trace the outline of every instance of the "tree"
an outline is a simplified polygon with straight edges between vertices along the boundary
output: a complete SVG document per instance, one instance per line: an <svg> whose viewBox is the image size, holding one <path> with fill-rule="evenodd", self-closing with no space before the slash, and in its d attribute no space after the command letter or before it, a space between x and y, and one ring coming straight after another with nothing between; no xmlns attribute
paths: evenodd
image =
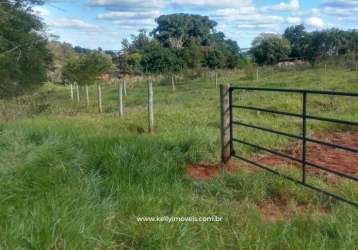
<svg viewBox="0 0 358 250"><path fill-rule="evenodd" d="M146 73L159 73L176 72L182 70L184 65L184 61L180 58L170 49L162 46L161 44L154 40L146 50L144 54L143 58L141 62L143 68Z"/></svg>
<svg viewBox="0 0 358 250"><path fill-rule="evenodd" d="M131 73L138 73L143 70L141 62L145 51L149 49L150 43L150 39L147 35L146 30L140 30L138 35L132 35L132 44L126 39L122 39L122 52L119 56L118 61L118 65L123 71Z"/></svg>
<svg viewBox="0 0 358 250"><path fill-rule="evenodd" d="M122 52L127 54L130 53L142 53L149 47L151 39L148 36L146 30L142 29L140 29L138 35L131 35L131 40L132 40L131 44L128 40L129 39L123 39L121 43L122 45Z"/></svg>
<svg viewBox="0 0 358 250"><path fill-rule="evenodd" d="M22 0L12 1L6 0L1 2L0 7L0 22L0 97L11 96L18 93L26 87L38 85L46 80L47 72L53 57L47 47L47 38L43 32L43 25L39 18L32 14L31 9L31 4L38 3L42 1L28 1Z"/></svg>
<svg viewBox="0 0 358 250"><path fill-rule="evenodd" d="M223 44L223 48L225 59L225 68L233 69L238 67L242 58L242 57L240 54L240 49L236 41L235 41L228 39L229 40L225 40Z"/></svg>
<svg viewBox="0 0 358 250"><path fill-rule="evenodd" d="M203 49L200 45L199 47L195 42L190 42L187 47L186 47L179 51L179 56L184 62L184 66L185 68L196 69L200 68L202 65L202 64L204 57Z"/></svg>
<svg viewBox="0 0 358 250"><path fill-rule="evenodd" d="M163 15L156 19L158 25L151 33L163 46L171 48L180 49L188 45L190 41L194 40L201 45L206 42L209 38L210 34L212 34L217 24L216 22L211 20L206 16L186 14L179 13L181 14L177 14Z"/></svg>
<svg viewBox="0 0 358 250"><path fill-rule="evenodd" d="M141 70L145 72L158 73L170 73L181 70L185 68L196 69L201 67L220 68L234 68L239 65L240 55L240 51L239 47L235 41L229 39L225 41L225 34L221 32L215 32L216 23L205 16L184 14L173 14L169 15L163 15L156 19L157 27L150 33L154 38L149 37L145 31L141 30L137 36L132 36L132 43L126 39L122 41L122 52L119 57L118 65L122 71L135 73ZM140 68L137 62L140 61Z"/></svg>
<svg viewBox="0 0 358 250"><path fill-rule="evenodd" d="M85 64L89 74L93 76L96 79L103 74L107 73L111 73L112 69L113 71L113 66L112 59L109 55L103 54L105 53L94 52L84 57L84 64Z"/></svg>
<svg viewBox="0 0 358 250"><path fill-rule="evenodd" d="M94 84L102 74L106 73L110 73L113 68L112 60L110 56L99 52L94 52L89 54L84 54L77 58L73 58L68 61L65 65L63 71L63 76L65 81L70 82L76 82L80 85L87 85Z"/></svg>
<svg viewBox="0 0 358 250"><path fill-rule="evenodd" d="M358 50L358 29L354 29L348 32L347 31L347 36L348 50L352 52L353 58L353 60L357 60Z"/></svg>
<svg viewBox="0 0 358 250"><path fill-rule="evenodd" d="M78 57L78 55L74 50L71 44L65 42L61 42L54 40L49 42L47 46L51 52L53 56L53 61L50 68L49 67L48 76L49 80L53 82L61 82L62 78L62 73L65 62L71 58Z"/></svg>
<svg viewBox="0 0 358 250"><path fill-rule="evenodd" d="M322 46L323 39L322 34L321 32L317 31L316 31L309 34L309 46L307 52L307 57L312 66L314 66L314 65L319 58L324 54L324 49Z"/></svg>
<svg viewBox="0 0 358 250"><path fill-rule="evenodd" d="M252 44L251 52L255 60L259 65L266 64L272 65L277 63L280 60L288 57L291 51L291 49L289 41L281 36L276 34L262 34L255 38Z"/></svg>
<svg viewBox="0 0 358 250"><path fill-rule="evenodd" d="M204 66L212 69L216 69L223 68L225 65L225 57L223 51L221 50L217 47L213 47L208 49L205 54L205 61Z"/></svg>
<svg viewBox="0 0 358 250"><path fill-rule="evenodd" d="M291 46L291 52L289 56L295 58L301 58L307 55L306 54L306 53L309 46L309 34L306 30L304 25L302 23L301 25L291 26L286 29L283 35L283 37L287 39L290 42Z"/></svg>
<svg viewBox="0 0 358 250"><path fill-rule="evenodd" d="M118 59L116 61L118 67L123 71L129 73L134 73L134 74L142 72L143 68L142 67L141 60L142 62L143 54L141 53L135 52L133 53L127 53L119 55Z"/></svg>

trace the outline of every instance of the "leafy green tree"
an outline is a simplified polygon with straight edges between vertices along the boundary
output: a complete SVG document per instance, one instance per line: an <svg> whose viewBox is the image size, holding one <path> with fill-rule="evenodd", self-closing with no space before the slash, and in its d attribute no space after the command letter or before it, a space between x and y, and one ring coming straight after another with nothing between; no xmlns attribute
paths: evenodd
<svg viewBox="0 0 358 250"><path fill-rule="evenodd" d="M129 73L135 73L133 74L140 73L142 70L142 66L141 62L143 57L143 54L142 53L134 52L133 53L121 54L116 61L118 67L123 71Z"/></svg>
<svg viewBox="0 0 358 250"><path fill-rule="evenodd" d="M79 59L73 58L69 59L68 59L66 63L62 69L62 77L64 82L70 82L70 83L78 81L78 77L77 76L79 72Z"/></svg>
<svg viewBox="0 0 358 250"><path fill-rule="evenodd" d="M201 67L218 68L234 68L239 65L240 55L240 50L236 42L231 40L225 40L224 33L214 31L217 23L205 16L184 14L173 14L169 15L163 15L156 19L158 26L150 33L154 38L149 37L145 31L141 30L137 36L132 36L132 43L126 39L122 41L122 47L123 49L118 61L119 68L123 71L134 73L140 71L155 73L170 73L187 68L192 69L197 69ZM137 66L140 59L141 67Z"/></svg>
<svg viewBox="0 0 358 250"><path fill-rule="evenodd" d="M212 69L216 69L223 68L225 65L225 57L223 51L217 47L213 47L206 51L205 55L205 59L204 66Z"/></svg>
<svg viewBox="0 0 358 250"><path fill-rule="evenodd" d="M54 40L49 42L47 46L51 52L53 56L53 61L48 71L48 77L50 81L55 82L61 82L62 78L62 73L64 65L67 60L71 58L78 57L78 55L74 50L71 44L65 42L61 42Z"/></svg>
<svg viewBox="0 0 358 250"><path fill-rule="evenodd" d="M283 37L287 39L290 43L291 45L291 52L289 56L295 58L301 58L305 56L306 56L307 50L309 46L309 34L306 30L305 26L302 23L301 25L291 26L286 29L283 35Z"/></svg>
<svg viewBox="0 0 358 250"><path fill-rule="evenodd" d="M195 42L190 42L187 47L184 48L177 53L179 53L179 57L184 61L184 66L185 68L196 69L200 68L202 65L202 64L204 57L203 49L200 45L199 47Z"/></svg>
<svg viewBox="0 0 358 250"><path fill-rule="evenodd" d="M193 40L194 40L201 45L205 43L213 32L217 24L216 22L211 20L205 16L186 14L181 13L177 14L163 15L156 19L158 25L151 33L160 43L166 47L177 49L181 49L189 44Z"/></svg>
<svg viewBox="0 0 358 250"><path fill-rule="evenodd" d="M347 46L349 51L352 52L353 58L353 60L357 60L358 52L358 29L354 29L348 32L347 33Z"/></svg>
<svg viewBox="0 0 358 250"><path fill-rule="evenodd" d="M143 70L141 62L144 54L146 50L148 50L151 41L147 34L145 30L140 30L137 36L132 35L132 44L126 39L122 39L122 52L119 56L116 63L121 70L130 73L139 73Z"/></svg>
<svg viewBox="0 0 358 250"><path fill-rule="evenodd" d="M47 47L47 38L43 32L43 25L39 18L33 15L31 11L31 4L35 3L39 3L42 1L15 1L3 0L0 5L0 93L0 97L11 96L17 94L21 90L41 83L46 81L47 71L51 63L52 59L51 53Z"/></svg>
<svg viewBox="0 0 358 250"><path fill-rule="evenodd" d="M85 64L89 74L93 76L93 78L97 79L103 74L112 72L114 65L113 65L111 56L104 54L105 53L94 52L84 57Z"/></svg>
<svg viewBox="0 0 358 250"><path fill-rule="evenodd" d="M80 85L90 85L96 83L98 79L102 74L106 73L110 73L113 68L112 60L110 56L99 52L95 52L88 54L84 54L77 58L73 58L68 61L65 65L63 69L63 75L64 81L69 82L76 82Z"/></svg>
<svg viewBox="0 0 358 250"><path fill-rule="evenodd" d="M288 57L291 51L290 42L286 39L279 35L273 34L262 34L255 38L252 44L251 52L255 60L259 65L266 64L272 65L277 63L280 60Z"/></svg>
<svg viewBox="0 0 358 250"><path fill-rule="evenodd" d="M126 54L133 53L142 53L149 47L151 39L150 38L147 34L146 30L142 29L140 29L138 35L131 35L131 39L132 41L131 43L127 40L129 39L123 39L122 42L122 52Z"/></svg>
<svg viewBox="0 0 358 250"><path fill-rule="evenodd" d="M146 50L143 57L141 63L145 73L161 73L176 72L182 70L184 65L184 61L180 58L177 55L174 51L168 48L164 47L158 42L154 40Z"/></svg>
<svg viewBox="0 0 358 250"><path fill-rule="evenodd" d="M241 59L242 61L242 57L240 54L240 49L236 41L235 41L228 39L229 40L225 40L223 44L223 49L225 56L225 68L233 69L239 67L240 63Z"/></svg>
<svg viewBox="0 0 358 250"><path fill-rule="evenodd" d="M307 52L307 57L312 66L314 66L317 60L324 55L325 51L325 49L323 45L324 43L323 36L322 32L318 31L314 31L309 34L309 46Z"/></svg>

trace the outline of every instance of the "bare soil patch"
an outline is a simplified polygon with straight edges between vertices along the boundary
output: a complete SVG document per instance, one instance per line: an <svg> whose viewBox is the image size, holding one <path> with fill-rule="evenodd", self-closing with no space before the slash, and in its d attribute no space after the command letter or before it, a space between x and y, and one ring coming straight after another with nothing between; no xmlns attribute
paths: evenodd
<svg viewBox="0 0 358 250"><path fill-rule="evenodd" d="M340 149L328 146L312 143L308 143L307 148L307 161L324 166L330 169L354 176L358 176L358 154ZM263 201L255 206L263 218L270 221L284 220L298 213L315 213L326 214L331 212L331 208L312 204L288 204L283 194ZM261 171L261 169L253 167L242 162L234 161L229 161L222 170L220 163L204 163L192 164L187 167L187 174L195 179L206 180L212 177L219 175L220 171L235 172L241 169L246 169L252 171ZM312 138L340 145L357 149L358 147L358 132L334 132L330 133L318 133L313 135ZM257 162L264 165L279 166L291 166L299 168L302 167L299 164L275 155L265 153L264 155L258 155L253 159ZM282 153L290 155L296 158L300 158L302 150L302 143L291 143ZM310 166L307 171L319 176L333 177L328 172L319 170Z"/></svg>
<svg viewBox="0 0 358 250"><path fill-rule="evenodd" d="M218 175L219 171L219 167L215 166L217 165L202 164L192 164L187 167L186 171L188 175L196 179L201 180L205 180Z"/></svg>
<svg viewBox="0 0 358 250"><path fill-rule="evenodd" d="M307 143L307 161L319 165L324 166L330 169L347 174L355 176L358 176L358 154L353 152L314 143ZM343 132L321 133L314 134L312 138L352 148L358 149L358 131L352 132ZM196 179L204 180L216 176L220 173L221 167L220 163L206 163L202 163L192 164L188 165L186 171L188 175ZM279 156L267 153L253 157L257 163L274 166L291 166L301 168L300 164ZM251 171L259 171L261 170L243 162L233 161L229 161L222 170L229 172L234 172L240 169L248 169ZM302 150L302 143L295 142L290 144L286 149L281 151L281 152L296 158L301 158ZM320 170L316 168L308 166L308 171L319 176L333 176L325 171Z"/></svg>
<svg viewBox="0 0 358 250"><path fill-rule="evenodd" d="M267 199L257 205L256 207L263 219L270 221L274 221L287 219L291 217L296 214L309 213L313 213L328 214L331 212L331 208L327 207L323 207L316 206L312 204L301 204L289 205L283 200L278 197L273 199Z"/></svg>
<svg viewBox="0 0 358 250"><path fill-rule="evenodd" d="M241 166L235 162L233 161L229 161L222 169L222 167L220 163L206 163L204 162L193 164L188 165L186 169L186 173L193 178L200 180L206 180L212 177L219 175L220 171L233 172L238 171Z"/></svg>
<svg viewBox="0 0 358 250"><path fill-rule="evenodd" d="M356 153L328 146L312 143L307 143L307 161L319 165L327 167L329 169L354 176L358 176L358 154ZM348 147L358 149L358 132L333 132L331 133L318 133L312 136L312 138ZM283 165L288 165L299 166L299 164L279 156L271 154L265 154L259 158L257 162L261 164L274 166ZM302 150L302 143L291 143L288 148L282 151L284 153L292 156L296 158L301 158ZM308 171L321 175L329 175L329 172L324 172L313 167L308 167Z"/></svg>

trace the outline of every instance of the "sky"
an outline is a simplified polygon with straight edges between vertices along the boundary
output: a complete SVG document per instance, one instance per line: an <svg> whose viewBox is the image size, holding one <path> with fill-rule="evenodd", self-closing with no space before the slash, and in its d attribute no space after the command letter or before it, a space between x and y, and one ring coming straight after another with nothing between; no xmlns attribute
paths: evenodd
<svg viewBox="0 0 358 250"><path fill-rule="evenodd" d="M227 38L235 40L241 48L248 48L255 37L262 33L282 33L289 25L304 24L308 30L318 30L335 27L342 29L351 29L358 28L358 0L75 0L47 0L45 5L34 7L34 12L41 17L46 24L46 28L49 34L59 36L59 40L87 48L96 49L100 47L105 50L120 50L122 38L130 38L132 34L136 35L139 29L145 29L150 32L155 26L155 18L163 14L180 13L198 14L208 16L219 23L215 30L224 32Z"/></svg>

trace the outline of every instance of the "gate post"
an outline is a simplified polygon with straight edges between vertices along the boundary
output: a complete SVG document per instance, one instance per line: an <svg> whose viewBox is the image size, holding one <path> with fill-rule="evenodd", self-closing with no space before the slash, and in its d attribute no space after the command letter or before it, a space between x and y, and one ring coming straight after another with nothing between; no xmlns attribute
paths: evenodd
<svg viewBox="0 0 358 250"><path fill-rule="evenodd" d="M123 94L124 84L120 83L118 82L117 86L118 96L118 113L121 118L123 115Z"/></svg>
<svg viewBox="0 0 358 250"><path fill-rule="evenodd" d="M154 119L153 102L153 94L152 81L153 80L149 79L147 85L147 92L148 98L147 102L148 102L147 106L148 110L148 131L149 133L153 133L154 131Z"/></svg>
<svg viewBox="0 0 358 250"><path fill-rule="evenodd" d="M73 85L71 82L70 87L70 95L72 102L74 99L74 94L73 89Z"/></svg>
<svg viewBox="0 0 358 250"><path fill-rule="evenodd" d="M230 97L229 99L230 91L230 85L222 85L221 83L220 88L220 92L221 124L221 163L224 164L228 162L228 161L231 157L231 138L230 127L232 126L230 123L230 115L231 117L230 110L231 110L230 105Z"/></svg>

